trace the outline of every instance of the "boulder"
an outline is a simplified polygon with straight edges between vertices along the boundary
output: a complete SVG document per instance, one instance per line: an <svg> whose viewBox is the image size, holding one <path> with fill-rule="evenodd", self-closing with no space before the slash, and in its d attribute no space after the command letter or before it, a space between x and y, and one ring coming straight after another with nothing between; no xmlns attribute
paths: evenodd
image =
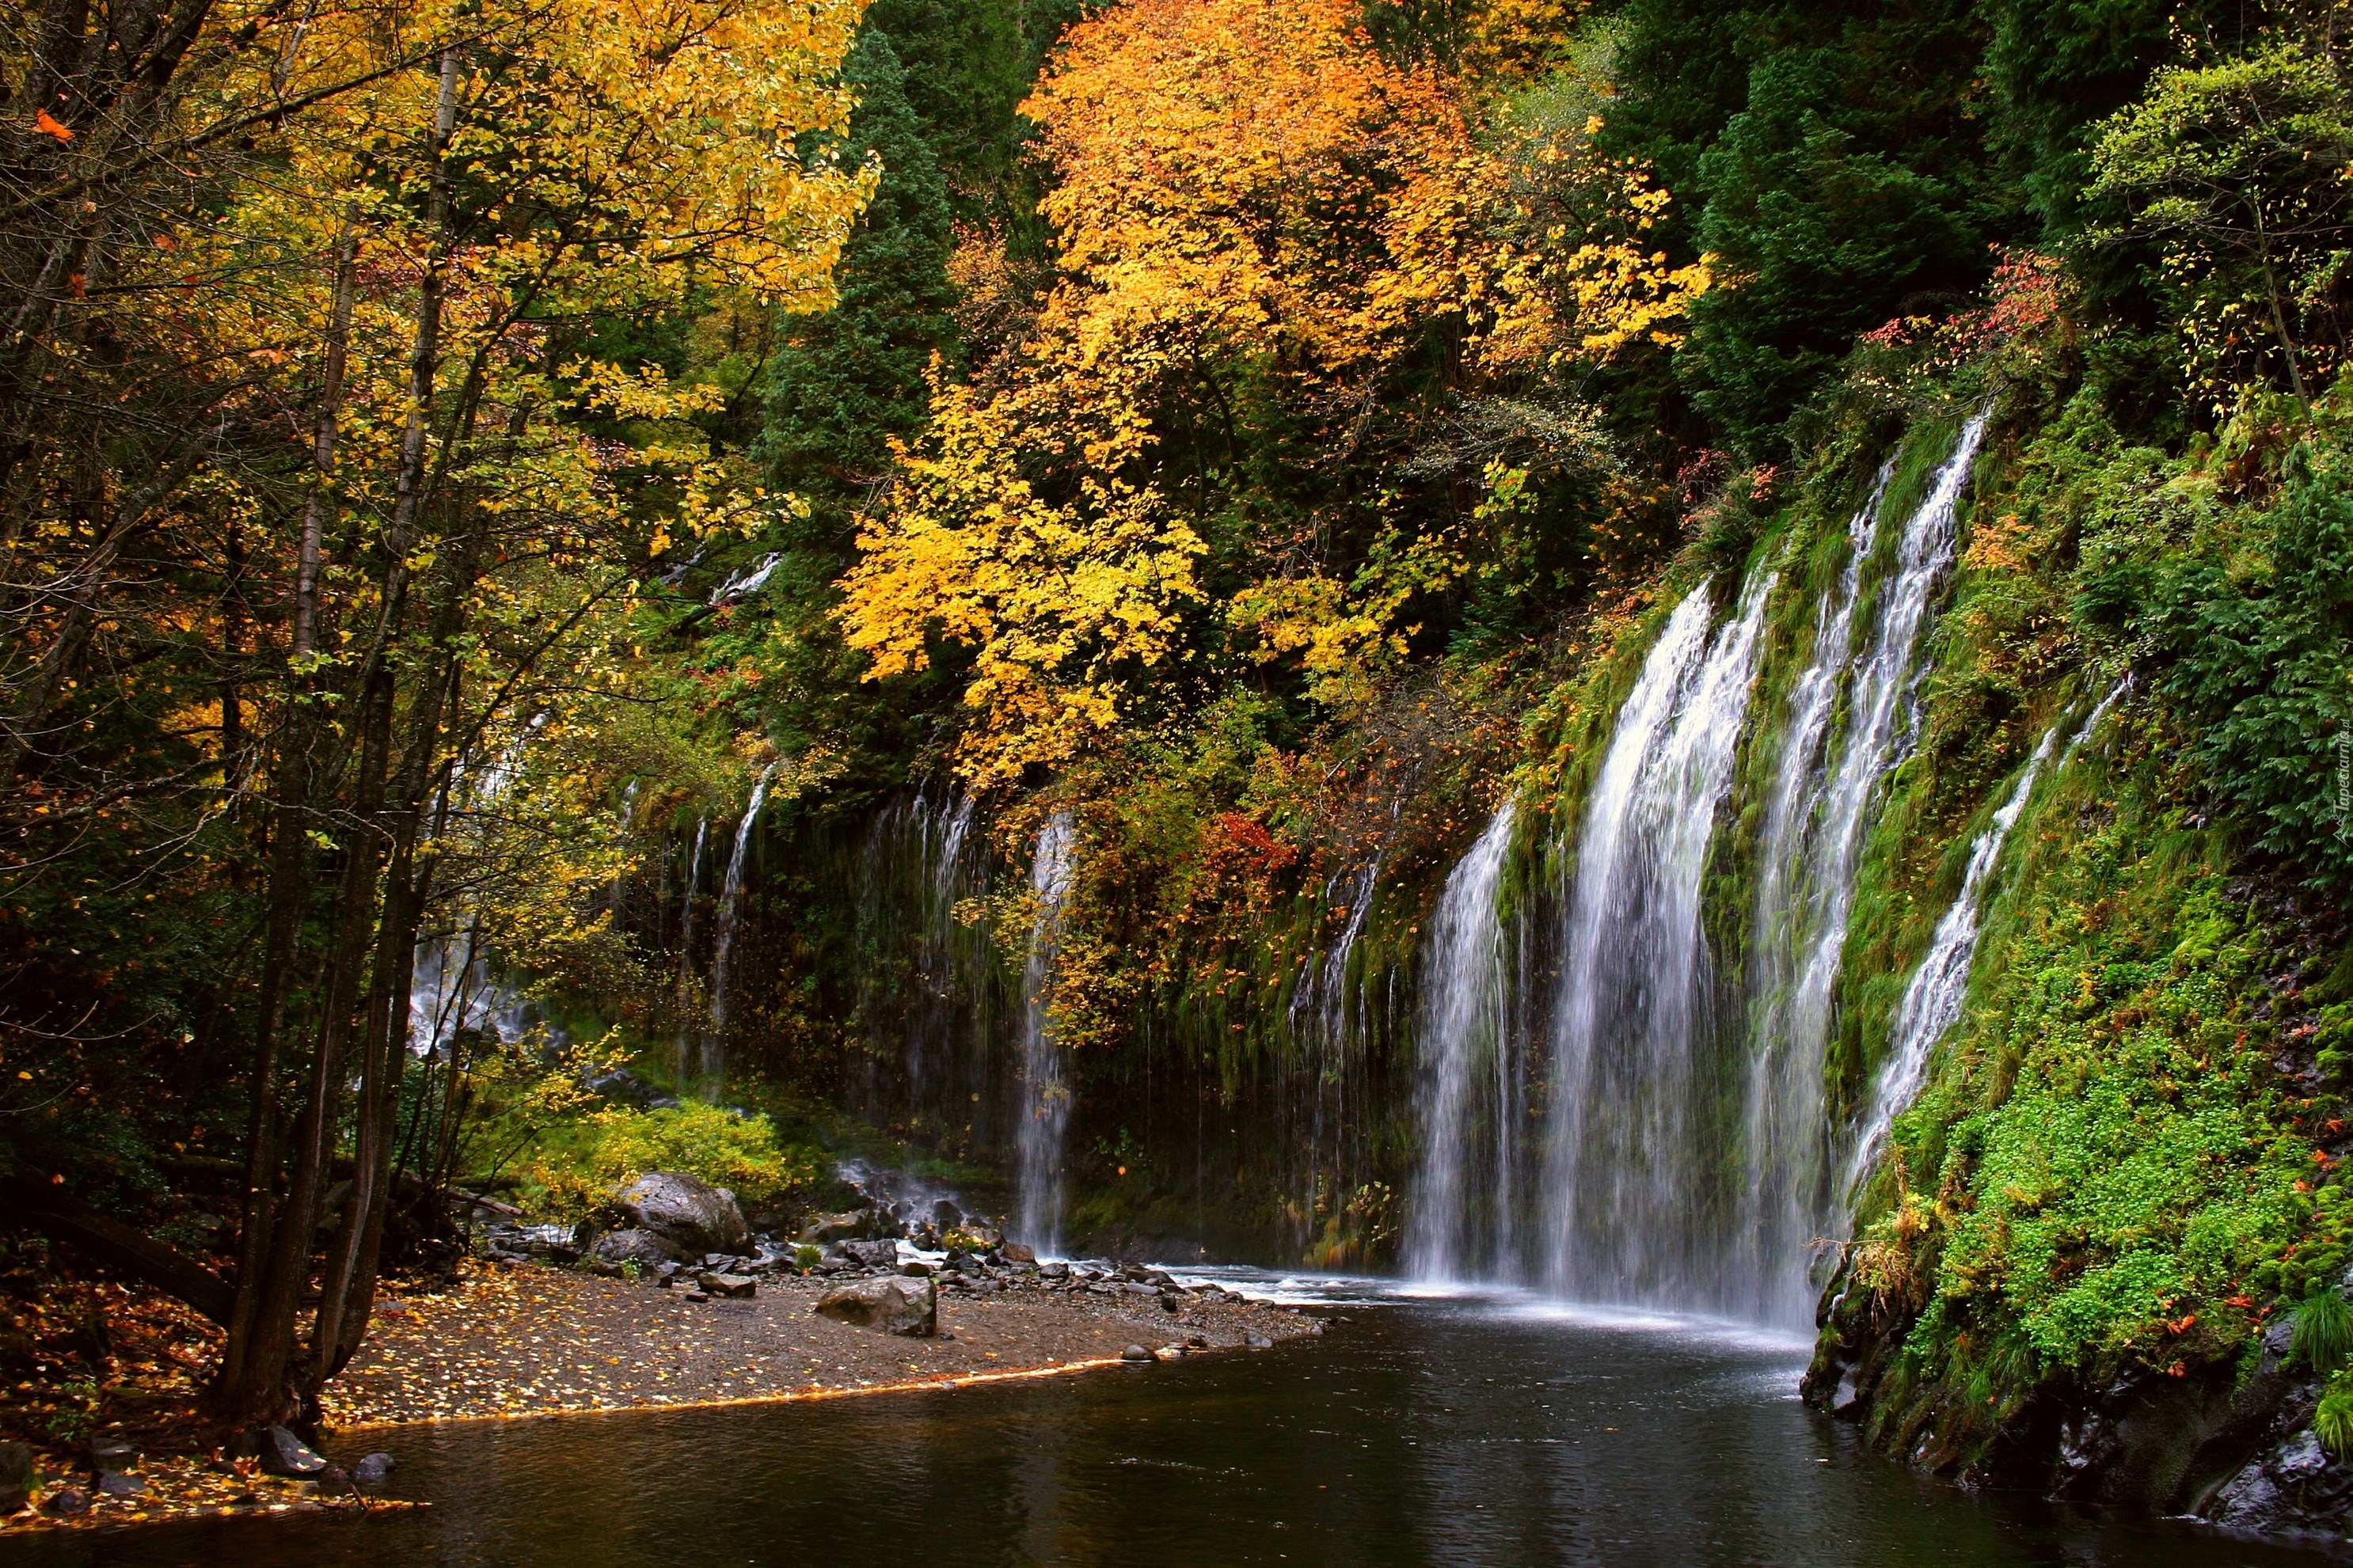
<svg viewBox="0 0 2353 1568"><path fill-rule="evenodd" d="M799 1240L820 1245L863 1237L869 1234L869 1217L864 1211L846 1211L841 1213L817 1215L803 1228Z"/></svg>
<svg viewBox="0 0 2353 1568"><path fill-rule="evenodd" d="M1001 1254L1009 1262L1019 1264L1034 1264L1038 1262L1034 1249L1029 1245L1018 1242L1005 1242L1001 1247Z"/></svg>
<svg viewBox="0 0 2353 1568"><path fill-rule="evenodd" d="M1121 1360L1125 1363L1143 1363L1154 1362L1156 1358L1153 1351L1139 1344L1129 1344L1121 1352Z"/></svg>
<svg viewBox="0 0 2353 1568"><path fill-rule="evenodd" d="M757 1282L754 1279L740 1275L706 1271L698 1276L697 1282L703 1290L713 1296L724 1299L751 1299L756 1296Z"/></svg>
<svg viewBox="0 0 2353 1568"><path fill-rule="evenodd" d="M34 1452L30 1446L20 1442L0 1442L0 1518L14 1513L25 1507L31 1496L35 1483Z"/></svg>
<svg viewBox="0 0 2353 1568"><path fill-rule="evenodd" d="M634 1261L645 1271L658 1270L664 1263L676 1266L689 1259L685 1249L656 1230L632 1228L610 1232L597 1237L589 1251L592 1258L600 1263L617 1266Z"/></svg>
<svg viewBox="0 0 2353 1568"><path fill-rule="evenodd" d="M931 1279L898 1275L891 1275L850 1284L830 1290L815 1304L814 1311L835 1321L907 1337L932 1337L937 1332L936 1291Z"/></svg>
<svg viewBox="0 0 2353 1568"><path fill-rule="evenodd" d="M352 1467L351 1477L355 1483L370 1486L378 1485L385 1480L396 1465L394 1456L384 1452L374 1452L364 1457Z"/></svg>
<svg viewBox="0 0 2353 1568"><path fill-rule="evenodd" d="M749 1239L749 1229L733 1194L682 1173L655 1172L647 1173L616 1193L616 1205L628 1217L633 1228L655 1232L678 1247L684 1255L740 1252Z"/></svg>
<svg viewBox="0 0 2353 1568"><path fill-rule="evenodd" d="M946 1198L937 1199L933 1206L933 1224L941 1230L955 1228L960 1226L964 1219L963 1212L957 1205Z"/></svg>
<svg viewBox="0 0 2353 1568"><path fill-rule="evenodd" d="M91 1438L88 1445L88 1454L93 1468L99 1470L126 1470L135 1464L139 1457L138 1447L128 1439L116 1435L102 1435Z"/></svg>
<svg viewBox="0 0 2353 1568"><path fill-rule="evenodd" d="M95 1489L102 1495L117 1497L135 1496L146 1490L146 1484L140 1477L124 1471L108 1469L98 1472Z"/></svg>
<svg viewBox="0 0 2353 1568"><path fill-rule="evenodd" d="M854 1262L866 1267L894 1268L897 1262L897 1241L889 1239L849 1240L840 1244L841 1252Z"/></svg>
<svg viewBox="0 0 2353 1568"><path fill-rule="evenodd" d="M306 1479L314 1478L327 1468L327 1461L306 1444L292 1431L282 1426L270 1426L263 1435L259 1457L262 1469L269 1474Z"/></svg>
<svg viewBox="0 0 2353 1568"><path fill-rule="evenodd" d="M90 1506L90 1499L82 1492L70 1488L52 1491L46 1495L41 1505L43 1511L56 1517L70 1517L87 1512Z"/></svg>

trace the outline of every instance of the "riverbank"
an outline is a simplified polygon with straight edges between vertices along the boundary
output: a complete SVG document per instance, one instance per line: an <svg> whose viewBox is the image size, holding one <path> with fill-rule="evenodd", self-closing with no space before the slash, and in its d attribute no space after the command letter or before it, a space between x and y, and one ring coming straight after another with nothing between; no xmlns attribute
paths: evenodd
<svg viewBox="0 0 2353 1568"><path fill-rule="evenodd" d="M935 1338L899 1337L818 1316L814 1306L841 1278L767 1275L750 1299L691 1299L702 1294L533 1263L481 1267L448 1292L390 1299L380 1308L359 1357L327 1391L324 1449L348 1464L371 1449L373 1431L417 1422L512 1420L577 1413L819 1399L1048 1376L1113 1365L1137 1345L1163 1359L1250 1348L1322 1332L1320 1319L1211 1289L1189 1291L1161 1279L1103 1274L1056 1279L1023 1270L940 1289ZM33 1506L0 1521L0 1531L90 1528L199 1517L385 1507L335 1475L324 1482L272 1477L195 1447L195 1397L201 1380L178 1362L166 1380L142 1391L134 1368L107 1391L116 1405L140 1406L142 1419L97 1422L93 1433L132 1443L140 1456L124 1468L136 1490L103 1491L85 1447L37 1442L35 1470L45 1479Z"/></svg>

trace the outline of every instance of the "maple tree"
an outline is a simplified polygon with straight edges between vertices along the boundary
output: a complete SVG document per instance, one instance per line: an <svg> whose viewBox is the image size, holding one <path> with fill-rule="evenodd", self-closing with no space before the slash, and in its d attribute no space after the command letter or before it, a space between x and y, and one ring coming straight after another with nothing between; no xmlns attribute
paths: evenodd
<svg viewBox="0 0 2353 1568"><path fill-rule="evenodd" d="M840 615L878 679L928 668L944 646L969 648L964 767L982 783L1069 760L1128 721L1187 668L1288 660L1337 709L1361 700L1405 652L1414 596L1442 589L1474 566L1448 520L1414 515L1384 488L1318 500L1275 494L1351 459L1383 411L1427 396L1419 362L1443 352L1442 398L1549 385L1637 341L1669 342L1684 302L1707 286L1705 264L1674 268L1641 240L1665 198L1640 172L1551 135L1486 137L1459 81L1383 58L1348 5L1235 0L1142 0L1077 26L1029 104L1054 178L1039 210L1054 225L1056 280L1029 331L966 384L939 380L929 437L908 453L887 513L864 531Z"/></svg>

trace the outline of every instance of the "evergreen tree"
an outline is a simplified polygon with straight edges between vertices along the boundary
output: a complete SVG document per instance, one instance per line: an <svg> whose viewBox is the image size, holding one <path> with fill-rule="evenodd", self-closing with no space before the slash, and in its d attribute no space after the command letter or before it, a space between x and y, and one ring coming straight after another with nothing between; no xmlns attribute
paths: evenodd
<svg viewBox="0 0 2353 1568"><path fill-rule="evenodd" d="M763 455L774 482L811 502L814 521L828 534L838 534L860 495L888 470L890 439L920 428L928 408L924 372L934 352L954 351L953 291L946 271L955 237L946 187L924 127L908 100L905 71L889 37L870 25L845 62L843 76L860 94L842 153L846 163L879 160L882 172L875 195L848 243L837 273L839 302L829 311L797 321L774 369Z"/></svg>

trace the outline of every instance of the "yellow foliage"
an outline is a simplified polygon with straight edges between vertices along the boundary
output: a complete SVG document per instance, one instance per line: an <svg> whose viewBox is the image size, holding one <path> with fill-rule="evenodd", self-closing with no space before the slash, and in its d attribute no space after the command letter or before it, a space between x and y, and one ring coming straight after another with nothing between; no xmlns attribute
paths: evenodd
<svg viewBox="0 0 2353 1568"><path fill-rule="evenodd" d="M1476 135L1466 95L1436 70L1394 66L1373 47L1349 0L1131 0L1078 25L1027 105L1055 176L1040 208L1056 228L1056 280L1029 333L970 387L936 383L930 436L908 453L887 511L864 529L839 615L878 679L924 668L939 643L971 649L962 767L979 783L1070 761L1124 720L1173 666L1201 657L1221 622L1246 660L1293 659L1317 699L1340 709L1365 700L1405 655L1407 601L1463 570L1456 546L1379 527L1368 561L1336 568L1311 540L1273 541L1217 616L1200 615L1202 538L1158 469L1155 418L1177 397L1231 423L1235 384L1251 365L1271 372L1325 438L1302 444L1345 453L1353 420L1409 355L1426 353L1434 329L1461 337L1471 376L1545 377L1673 335L1672 321L1708 281L1706 266L1673 269L1641 242L1668 199L1641 172L1573 147ZM1556 215L1563 183L1606 221L1577 227Z"/></svg>

